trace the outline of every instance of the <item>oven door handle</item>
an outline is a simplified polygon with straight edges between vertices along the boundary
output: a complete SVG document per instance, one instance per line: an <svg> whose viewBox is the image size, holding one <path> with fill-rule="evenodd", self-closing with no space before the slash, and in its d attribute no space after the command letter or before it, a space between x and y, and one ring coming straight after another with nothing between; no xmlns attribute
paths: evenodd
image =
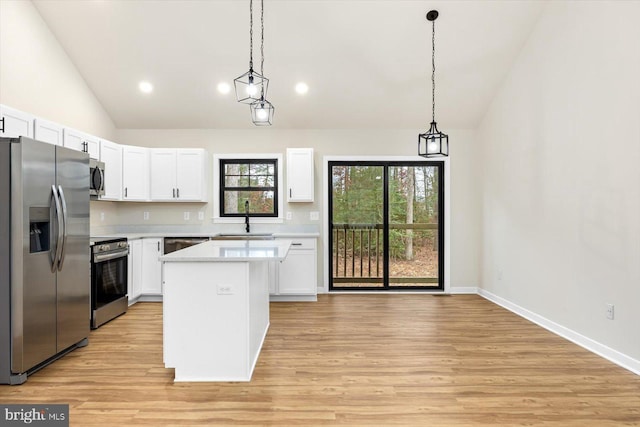
<svg viewBox="0 0 640 427"><path fill-rule="evenodd" d="M94 255L93 259L93 263L106 261L127 256L129 252L129 249L126 249L126 250L113 253L105 254L98 254Z"/></svg>

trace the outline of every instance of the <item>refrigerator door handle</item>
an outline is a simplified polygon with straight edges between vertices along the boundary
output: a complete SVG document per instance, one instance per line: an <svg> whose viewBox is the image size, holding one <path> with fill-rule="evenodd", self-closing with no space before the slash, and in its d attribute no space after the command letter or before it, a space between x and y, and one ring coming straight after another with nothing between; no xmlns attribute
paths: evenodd
<svg viewBox="0 0 640 427"><path fill-rule="evenodd" d="M56 189L54 184L51 187L52 192L51 197L55 203L55 214L57 223L56 230L56 234L52 233L52 237L56 240L55 252L52 247L50 251L51 271L55 272L57 268L60 252L62 248L61 245L61 236L62 238L61 229L62 225L61 220L61 208L60 203Z"/></svg>
<svg viewBox="0 0 640 427"><path fill-rule="evenodd" d="M58 264L58 271L61 271L64 263L66 252L66 248L68 233L67 231L68 223L67 207L66 200L62 186L58 185L59 196L61 201L62 213L63 226L62 231L62 248L59 259Z"/></svg>

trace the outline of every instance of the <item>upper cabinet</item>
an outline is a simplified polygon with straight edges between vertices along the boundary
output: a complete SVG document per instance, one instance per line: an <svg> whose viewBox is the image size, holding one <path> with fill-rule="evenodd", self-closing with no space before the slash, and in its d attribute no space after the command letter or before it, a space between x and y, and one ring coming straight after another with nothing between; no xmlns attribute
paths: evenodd
<svg viewBox="0 0 640 427"><path fill-rule="evenodd" d="M33 138L34 122L34 117L26 113L1 105L0 106L0 136L5 137L16 137L23 136Z"/></svg>
<svg viewBox="0 0 640 427"><path fill-rule="evenodd" d="M203 149L155 149L133 146L122 145L102 139L72 128L68 128L0 104L0 137L15 137L23 136L49 143L88 153L91 158L99 160L105 164L104 195L100 196L100 200L119 201L160 201L183 202L207 202L206 182L207 178L208 162L207 152Z"/></svg>
<svg viewBox="0 0 640 427"><path fill-rule="evenodd" d="M113 142L102 140L100 142L100 159L105 165L105 194L99 198L103 200L122 200L122 146Z"/></svg>
<svg viewBox="0 0 640 427"><path fill-rule="evenodd" d="M151 177L150 181L152 201L172 201L195 202L206 201L206 176L207 152L203 149L150 149L150 161Z"/></svg>
<svg viewBox="0 0 640 427"><path fill-rule="evenodd" d="M286 150L287 156L287 202L314 202L314 173L313 148L289 148Z"/></svg>
<svg viewBox="0 0 640 427"><path fill-rule="evenodd" d="M123 200L128 201L145 201L149 200L149 149L141 147L122 145L122 172Z"/></svg>
<svg viewBox="0 0 640 427"><path fill-rule="evenodd" d="M99 138L70 128L64 128L63 139L63 146L80 151L89 152L90 157L97 160L100 156L100 147Z"/></svg>
<svg viewBox="0 0 640 427"><path fill-rule="evenodd" d="M62 146L63 144L63 128L62 126L52 122L38 118L34 118L34 139L45 142L55 145Z"/></svg>

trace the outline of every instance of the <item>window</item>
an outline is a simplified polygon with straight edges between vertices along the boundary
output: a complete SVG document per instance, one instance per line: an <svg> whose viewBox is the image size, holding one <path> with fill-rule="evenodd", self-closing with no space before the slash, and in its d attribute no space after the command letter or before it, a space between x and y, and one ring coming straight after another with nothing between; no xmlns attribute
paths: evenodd
<svg viewBox="0 0 640 427"><path fill-rule="evenodd" d="M220 159L219 196L219 207L220 217L238 217L245 216L247 209L251 217L278 217L278 159Z"/></svg>

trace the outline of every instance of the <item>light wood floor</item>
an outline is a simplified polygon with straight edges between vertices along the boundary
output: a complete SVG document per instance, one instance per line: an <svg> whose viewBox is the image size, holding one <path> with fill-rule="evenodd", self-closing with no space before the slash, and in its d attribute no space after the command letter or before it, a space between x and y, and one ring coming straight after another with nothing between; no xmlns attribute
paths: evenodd
<svg viewBox="0 0 640 427"><path fill-rule="evenodd" d="M172 383L172 371L164 369L162 361L162 315L160 303L138 303L126 315L91 333L89 346L72 353L34 375L23 386L0 386L0 403L70 403L71 426L188 425L318 425L493 426L497 425L542 426L640 426L640 377L633 374L477 296L381 295L320 295L318 303L275 303L271 305L271 327L251 383ZM208 332L203 325L202 336L205 340Z"/></svg>

